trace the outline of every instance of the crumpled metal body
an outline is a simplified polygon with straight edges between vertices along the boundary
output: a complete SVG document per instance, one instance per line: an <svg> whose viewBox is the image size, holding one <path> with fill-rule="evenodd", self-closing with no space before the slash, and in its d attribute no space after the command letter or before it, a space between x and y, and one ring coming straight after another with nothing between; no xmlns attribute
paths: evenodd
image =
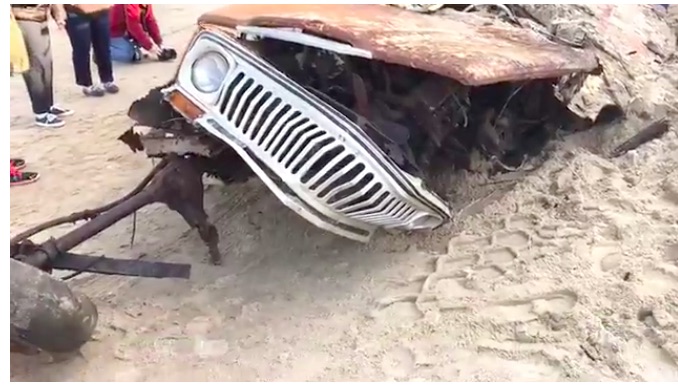
<svg viewBox="0 0 678 387"><path fill-rule="evenodd" d="M371 52L374 59L436 73L470 86L479 86L508 81L554 78L578 72L588 72L597 67L598 63L594 53L553 42L531 29L518 27L494 19L467 13L449 12L444 16L422 14L386 5L311 4L295 5L285 4L269 5L239 4L225 6L201 16L200 23L232 28L247 26L282 28L297 28L306 33L350 44L354 47Z"/></svg>

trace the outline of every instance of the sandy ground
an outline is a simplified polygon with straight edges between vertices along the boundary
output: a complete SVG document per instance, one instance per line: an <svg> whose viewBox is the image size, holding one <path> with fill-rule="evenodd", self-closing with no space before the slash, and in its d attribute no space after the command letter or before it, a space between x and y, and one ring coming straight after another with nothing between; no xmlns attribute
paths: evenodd
<svg viewBox="0 0 678 387"><path fill-rule="evenodd" d="M380 234L368 245L356 244L318 230L286 209L256 180L235 187L211 186L206 193L207 208L220 232L225 263L220 268L207 265L205 247L176 214L159 205L139 212L135 244L130 246L132 219L126 219L79 248L79 252L131 258L158 259L195 264L190 281L80 276L75 285L99 303L100 323L94 340L83 348L83 357L58 364L46 364L45 359L11 355L13 381L325 381L332 380L529 381L678 380L678 137L675 124L668 135L614 161L594 154L593 134L583 134L560 143L544 166L517 182L489 182L473 175L463 179L452 197L460 213L455 222L429 234ZM115 70L122 93L100 99L86 99L74 84L69 60L70 50L65 34L57 32L53 36L58 101L78 112L63 129L50 130L31 128L28 101L21 79L11 79L11 151L43 175L39 184L11 189L11 233L43 220L110 201L132 188L152 166L143 154L133 154L115 138L130 125L124 113L132 100L171 77L176 65L152 63L141 66L118 66ZM196 16L212 6L157 6L167 38L179 49L189 39Z"/></svg>

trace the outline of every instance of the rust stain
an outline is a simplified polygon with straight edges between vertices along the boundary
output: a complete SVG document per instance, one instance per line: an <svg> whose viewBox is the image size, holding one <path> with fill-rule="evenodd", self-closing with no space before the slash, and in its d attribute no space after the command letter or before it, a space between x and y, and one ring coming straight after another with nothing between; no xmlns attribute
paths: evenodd
<svg viewBox="0 0 678 387"><path fill-rule="evenodd" d="M239 25L266 27L284 27L301 28L304 32L348 43L355 47L371 51L374 58L388 62L421 69L452 78L466 85L477 86L501 82L558 77L575 72L593 70L598 64L594 54L552 42L535 32L471 14L451 12L443 17L420 14L384 5L372 5L308 4L302 5L282 4L270 5L239 4L226 6L203 15L198 22L234 28Z"/></svg>

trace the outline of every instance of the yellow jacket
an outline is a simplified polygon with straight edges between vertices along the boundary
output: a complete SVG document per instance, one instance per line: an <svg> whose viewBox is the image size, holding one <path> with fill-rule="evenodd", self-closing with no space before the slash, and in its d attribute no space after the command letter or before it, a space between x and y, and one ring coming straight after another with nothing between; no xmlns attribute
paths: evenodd
<svg viewBox="0 0 678 387"><path fill-rule="evenodd" d="M10 20L10 70L11 74L18 73L22 73L28 70L30 66L29 58L22 33L17 22L16 21L13 13L11 13Z"/></svg>

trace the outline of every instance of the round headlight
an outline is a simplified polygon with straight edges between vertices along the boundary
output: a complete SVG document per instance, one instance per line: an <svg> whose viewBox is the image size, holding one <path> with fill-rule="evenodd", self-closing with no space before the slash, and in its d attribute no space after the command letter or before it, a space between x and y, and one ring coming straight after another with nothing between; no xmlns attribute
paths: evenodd
<svg viewBox="0 0 678 387"><path fill-rule="evenodd" d="M229 64L225 57L215 52L211 52L202 56L193 63L191 71L191 80L195 88L204 93L212 93L218 90L227 75L229 68Z"/></svg>

